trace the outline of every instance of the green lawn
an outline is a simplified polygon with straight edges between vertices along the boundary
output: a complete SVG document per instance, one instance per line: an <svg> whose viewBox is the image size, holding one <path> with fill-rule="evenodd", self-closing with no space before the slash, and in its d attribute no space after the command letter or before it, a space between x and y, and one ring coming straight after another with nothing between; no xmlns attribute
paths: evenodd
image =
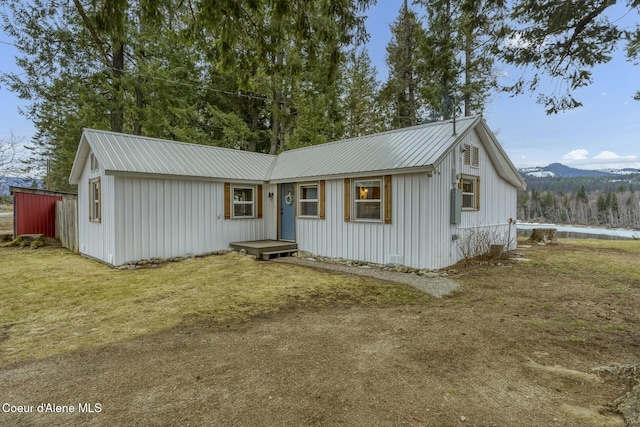
<svg viewBox="0 0 640 427"><path fill-rule="evenodd" d="M0 366L29 358L39 358L83 348L93 347L152 333L184 323L206 319L220 323L246 320L251 317L301 305L316 307L340 304L374 304L379 305L412 304L430 301L429 297L406 285L395 285L352 276L332 274L292 265L257 261L235 254L208 257L164 265L156 269L118 270L69 252L65 249L48 247L35 250L0 247Z"/></svg>

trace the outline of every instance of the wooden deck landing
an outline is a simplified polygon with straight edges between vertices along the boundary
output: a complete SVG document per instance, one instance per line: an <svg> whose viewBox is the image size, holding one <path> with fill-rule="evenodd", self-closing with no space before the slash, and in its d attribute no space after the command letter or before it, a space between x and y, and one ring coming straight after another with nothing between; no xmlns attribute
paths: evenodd
<svg viewBox="0 0 640 427"><path fill-rule="evenodd" d="M257 259L269 260L271 257L287 256L297 251L297 244L292 242L269 240L261 240L257 241L235 242L229 244L231 248L237 251L244 249L248 254L255 255Z"/></svg>

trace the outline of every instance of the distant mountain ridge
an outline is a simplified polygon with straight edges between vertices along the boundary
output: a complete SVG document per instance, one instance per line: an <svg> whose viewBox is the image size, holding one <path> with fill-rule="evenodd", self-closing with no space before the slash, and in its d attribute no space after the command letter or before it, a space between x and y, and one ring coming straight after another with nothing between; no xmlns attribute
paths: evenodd
<svg viewBox="0 0 640 427"><path fill-rule="evenodd" d="M564 178L579 177L613 177L623 175L636 174L640 174L640 170L631 168L598 170L587 170L574 168L558 163L552 163L547 166L541 167L520 168L519 171L521 175L526 178L527 176L540 178L545 177L560 177Z"/></svg>

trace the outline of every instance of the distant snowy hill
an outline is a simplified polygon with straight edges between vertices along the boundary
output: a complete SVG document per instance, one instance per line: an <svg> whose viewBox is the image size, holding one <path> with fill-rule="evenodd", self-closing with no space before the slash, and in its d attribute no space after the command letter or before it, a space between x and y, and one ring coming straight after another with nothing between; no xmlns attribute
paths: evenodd
<svg viewBox="0 0 640 427"><path fill-rule="evenodd" d="M622 168L624 169L602 169L601 171L610 173L616 175L625 175L638 174L640 173L640 169L626 168Z"/></svg>
<svg viewBox="0 0 640 427"><path fill-rule="evenodd" d="M520 168L519 171L526 179L527 176L539 178L546 177L561 177L565 178L576 177L613 177L619 175L638 174L640 171L633 169L618 169L596 170L586 170L574 168L558 163L552 163L547 166L541 167Z"/></svg>

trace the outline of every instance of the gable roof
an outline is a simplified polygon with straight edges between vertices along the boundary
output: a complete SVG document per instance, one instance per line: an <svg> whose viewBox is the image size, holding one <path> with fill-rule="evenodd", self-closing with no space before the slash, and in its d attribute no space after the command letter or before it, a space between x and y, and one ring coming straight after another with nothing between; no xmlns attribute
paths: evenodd
<svg viewBox="0 0 640 427"><path fill-rule="evenodd" d="M396 174L406 172L434 171L443 159L469 132L476 130L482 143L499 175L517 188L525 189L526 184L481 116L471 116L457 119L455 136L453 131L454 125L453 120L437 122L339 141L286 151L279 155L269 177L270 182L283 182L292 180L313 178L317 179L341 176Z"/></svg>
<svg viewBox="0 0 640 427"><path fill-rule="evenodd" d="M126 174L144 174L169 177L174 176L200 178L237 180L263 182L268 175L276 156L239 150L151 138L90 129L85 129L78 148L70 176L70 184L77 184L89 153L93 151L107 175Z"/></svg>
<svg viewBox="0 0 640 427"><path fill-rule="evenodd" d="M277 156L209 146L169 141L159 139L86 129L83 134L70 177L71 184L77 184L90 151L95 154L107 174L145 174L157 176L176 176L200 178L238 180L249 182L281 182L306 179L319 179L343 176L393 174L434 170L447 154L471 131L476 131L498 174L516 188L525 188L524 181L481 116L460 118L456 120L456 135L453 134L453 120L443 121L287 151Z"/></svg>

